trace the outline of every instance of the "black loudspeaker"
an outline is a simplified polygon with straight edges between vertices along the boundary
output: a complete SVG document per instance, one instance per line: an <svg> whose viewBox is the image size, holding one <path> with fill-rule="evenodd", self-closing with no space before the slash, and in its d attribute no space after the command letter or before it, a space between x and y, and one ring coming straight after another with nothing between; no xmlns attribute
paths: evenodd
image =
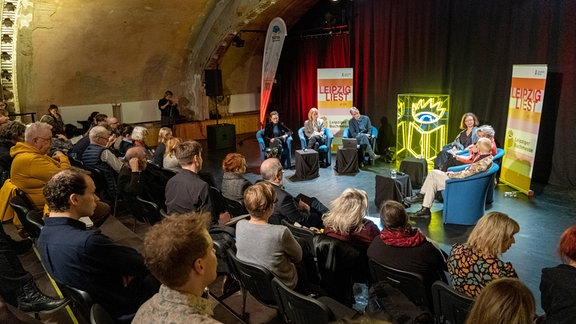
<svg viewBox="0 0 576 324"><path fill-rule="evenodd" d="M227 148L236 148L236 138L235 125L231 124L217 124L215 125L207 125L207 132L208 148L217 150Z"/></svg>
<svg viewBox="0 0 576 324"><path fill-rule="evenodd" d="M205 70L205 83L206 95L210 97L223 96L222 77L221 70L215 69L217 70Z"/></svg>

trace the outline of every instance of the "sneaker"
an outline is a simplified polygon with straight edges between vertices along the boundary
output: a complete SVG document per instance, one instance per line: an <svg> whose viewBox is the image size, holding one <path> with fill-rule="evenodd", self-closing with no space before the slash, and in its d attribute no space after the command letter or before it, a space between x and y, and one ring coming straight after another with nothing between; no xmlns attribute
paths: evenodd
<svg viewBox="0 0 576 324"><path fill-rule="evenodd" d="M415 195L410 197L405 198L405 201L411 204L422 203L424 198L424 195L419 193Z"/></svg>
<svg viewBox="0 0 576 324"><path fill-rule="evenodd" d="M411 214L411 217L414 218L430 218L431 216L430 208L426 207L422 207L420 210L415 213Z"/></svg>

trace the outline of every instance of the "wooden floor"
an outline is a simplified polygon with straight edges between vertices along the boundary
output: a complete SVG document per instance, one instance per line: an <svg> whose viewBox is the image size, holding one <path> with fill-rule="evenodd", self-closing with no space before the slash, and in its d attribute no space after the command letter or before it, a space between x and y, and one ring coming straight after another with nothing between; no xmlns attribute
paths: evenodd
<svg viewBox="0 0 576 324"><path fill-rule="evenodd" d="M494 201L491 210L507 213L520 224L521 230L515 237L517 242L502 256L503 260L512 262L520 278L532 291L537 301L537 309L541 314L539 285L542 268L554 266L560 262L556 252L557 244L560 235L565 228L576 223L576 189L569 189L548 185L534 184L535 195L531 199L520 193L517 198L504 198L504 192L514 190L504 185L498 185L494 194ZM377 217L378 213L373 202L375 191L375 175L386 173L392 166L378 160L375 165L364 168L355 176L339 176L334 173L333 166L320 169L320 177L308 181L292 182L287 179L294 174L294 170L286 170L284 184L287 190L295 195L301 193L316 197L327 205L346 188L353 187L367 191L370 201L370 215ZM472 228L471 226L446 225L442 223L442 204L436 202L432 209L433 215L429 220L417 219L414 224L428 236L437 241L445 251L449 251L451 244L465 241ZM253 134L237 135L237 144L235 151L246 156L248 167L247 178L252 181L259 179L260 154L257 142ZM52 295L56 294L35 255L31 252L22 257L23 263L33 274L42 290ZM250 315L249 323L280 323L275 311L261 305L253 299L248 299L248 311ZM213 151L206 150L203 154L204 162L204 171L211 171L219 184L222 175L221 164L223 156L235 149ZM221 306L216 306L214 317L225 323L234 323L238 322L230 313ZM55 323L74 323L64 311L41 318L45 321ZM225 300L238 313L241 308L241 297L239 293ZM128 215L119 214L117 218L131 228L134 220ZM147 225L139 223L134 230L140 237L147 231ZM212 291L220 290L220 281L212 285ZM14 234L12 225L5 224L7 231ZM408 211L414 211L419 208L419 204Z"/></svg>

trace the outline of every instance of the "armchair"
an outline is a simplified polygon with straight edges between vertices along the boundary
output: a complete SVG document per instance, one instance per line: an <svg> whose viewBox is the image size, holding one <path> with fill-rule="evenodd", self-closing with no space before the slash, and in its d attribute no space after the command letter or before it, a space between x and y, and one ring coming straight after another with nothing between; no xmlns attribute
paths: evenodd
<svg viewBox="0 0 576 324"><path fill-rule="evenodd" d="M493 181L495 174L500 168L496 163L492 163L492 167L488 170L471 176L466 178L452 178L447 180L445 189L442 194L444 200L443 217L443 222L446 223L464 225L475 225L478 220L484 213L487 200L487 195L490 187L493 187Z"/></svg>
<svg viewBox="0 0 576 324"><path fill-rule="evenodd" d="M264 129L260 129L262 130L257 131L256 136L260 149L261 161L263 161L266 159L266 155L264 151L266 147L266 143L264 139ZM292 136L290 136L286 139L286 143L288 148L288 152L282 154L286 154L286 160L290 163L291 163L292 141Z"/></svg>
<svg viewBox="0 0 576 324"><path fill-rule="evenodd" d="M372 126L371 137L369 141L372 148L375 152L376 146L376 141L378 137L378 130L376 127ZM349 129L350 128L346 127L343 132L342 138L350 138L349 131ZM359 156L359 160L362 161L364 157L364 156ZM363 154L366 155L366 153Z"/></svg>
<svg viewBox="0 0 576 324"><path fill-rule="evenodd" d="M325 165L326 167L331 165L331 145L333 137L334 137L332 133L329 128L324 128L324 132L326 136L326 143L320 146L319 147L320 161L323 161L323 155L325 155L325 161L326 161ZM307 139L304 133L304 127L302 127L298 130L298 134L301 145L302 150L307 147Z"/></svg>

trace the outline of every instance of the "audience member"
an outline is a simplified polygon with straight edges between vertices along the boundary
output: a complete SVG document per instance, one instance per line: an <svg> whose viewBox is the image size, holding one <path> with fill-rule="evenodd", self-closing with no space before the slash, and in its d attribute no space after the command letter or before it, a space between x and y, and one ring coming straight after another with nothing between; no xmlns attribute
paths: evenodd
<svg viewBox="0 0 576 324"><path fill-rule="evenodd" d="M10 178L10 173L12 161L12 157L10 155L10 149L18 142L24 141L24 135L26 126L21 123L17 121L10 121L0 126L0 172L1 170L0 187L6 179Z"/></svg>
<svg viewBox="0 0 576 324"><path fill-rule="evenodd" d="M407 198L406 201L411 204L422 203L422 208L411 216L416 217L430 217L431 215L430 209L434 200L436 192L441 191L445 189L446 181L450 178L465 178L484 171L488 170L492 165L493 158L491 154L491 141L486 138L481 138L478 142L479 154L474 160L474 162L468 166L463 171L453 172L449 171L445 172L438 170L433 170L428 174L420 191L417 195Z"/></svg>
<svg viewBox="0 0 576 324"><path fill-rule="evenodd" d="M180 138L176 137L170 137L166 142L166 148L163 159L163 168L176 172L180 172L182 169L179 164L175 154L175 150L178 145L182 142Z"/></svg>
<svg viewBox="0 0 576 324"><path fill-rule="evenodd" d="M535 300L530 290L517 279L505 278L495 280L487 285L476 299L466 320L466 324L530 324L535 323Z"/></svg>
<svg viewBox="0 0 576 324"><path fill-rule="evenodd" d="M90 145L90 140L88 135L91 129L96 126L101 126L108 127L107 122L108 116L104 114L97 113L93 118L90 126L88 130L80 140L75 143L73 147L69 152L69 154L78 160L82 160L82 156L87 147Z"/></svg>
<svg viewBox="0 0 576 324"><path fill-rule="evenodd" d="M114 144L114 148L119 154L119 156L125 156L127 150L134 146L134 142L132 139L132 134L134 127L128 124L122 124L119 128L120 135Z"/></svg>
<svg viewBox="0 0 576 324"><path fill-rule="evenodd" d="M147 162L147 158L145 148L140 146L136 146L131 148L126 152L124 164L120 170L118 178L118 190L129 203L134 203L136 196L140 196L145 199L153 202L163 209L165 208L165 199L164 193L169 176L165 173L160 168L153 164ZM136 218L140 215L134 215Z"/></svg>
<svg viewBox="0 0 576 324"><path fill-rule="evenodd" d="M147 157L148 160L152 159L152 153L145 141L146 140L146 136L148 136L148 129L142 126L135 126L132 135L131 139L133 140L134 146L140 146L144 148L146 153Z"/></svg>
<svg viewBox="0 0 576 324"><path fill-rule="evenodd" d="M111 199L117 195L117 178L123 164L121 160L108 148L110 135L110 133L104 126L95 126L89 131L90 144L86 149L82 157L82 161L85 167L95 169L101 170L106 180L109 194Z"/></svg>
<svg viewBox="0 0 576 324"><path fill-rule="evenodd" d="M198 174L202 167L203 160L201 155L202 151L202 145L195 141L187 141L178 145L175 150L175 155L183 171L181 171L170 179L167 184L165 193L167 210L170 215L174 213L181 214L191 212L212 212L213 220L213 224L220 223L227 223L230 219L230 215L224 210L219 210L220 206L214 206L211 200L210 193L209 184L202 179Z"/></svg>
<svg viewBox="0 0 576 324"><path fill-rule="evenodd" d="M449 167L473 163L475 158L478 156L479 152L477 144L473 144L468 147L467 152L469 154L460 154L460 152L456 152L452 151L453 156L447 160L441 168L442 171L447 171ZM491 143L491 155L494 156L497 154L497 148L496 143L494 139L495 132L492 126L488 125L483 125L477 128L477 139L486 138L490 139Z"/></svg>
<svg viewBox="0 0 576 324"><path fill-rule="evenodd" d="M158 143L154 152L153 159L152 158L153 163L160 167L160 168L164 168L163 163L164 158L166 150L166 143L168 139L172 137L172 131L170 128L166 127L162 127L159 131L158 136Z"/></svg>
<svg viewBox="0 0 576 324"><path fill-rule="evenodd" d="M26 193L28 197L34 205L36 209L42 210L45 203L45 199L42 193L42 189L46 183L53 175L62 170L70 168L70 163L68 157L59 151L55 152L51 157L47 155L52 141L51 125L41 122L36 122L29 125L25 130L25 142L18 142L9 150L13 160L10 173L12 183Z"/></svg>
<svg viewBox="0 0 576 324"><path fill-rule="evenodd" d="M211 238L207 229L210 223L209 214L199 214L190 213L166 219L152 227L146 235L144 242L144 261L151 273L162 283L159 292L141 306L132 322L141 324L148 323L152 324L161 323L220 323L212 318L213 313L211 300L202 297L205 288L217 278L217 259Z"/></svg>
<svg viewBox="0 0 576 324"><path fill-rule="evenodd" d="M313 200L313 207L302 200L294 197L284 189L282 185L284 172L281 164L279 160L275 158L271 158L262 162L260 169L260 173L264 181L270 183L276 192L277 202L274 207L274 210L270 219L270 224L281 224L281 220L285 219L291 223L298 223L307 227L314 227L318 229L323 227L321 216L329 211L327 207L314 198Z"/></svg>
<svg viewBox="0 0 576 324"><path fill-rule="evenodd" d="M401 270L420 274L423 278L427 287L431 287L432 283L437 280L446 280L444 272L447 268L445 259L442 251L430 241L417 229L412 227L408 216L403 205L397 201L388 200L382 204L380 215L381 221L384 228L380 233L379 237L374 238L367 251L368 257L384 265Z"/></svg>
<svg viewBox="0 0 576 324"><path fill-rule="evenodd" d="M356 107L353 107L349 110L352 117L349 122L349 132L348 134L349 138L357 138L357 145L360 145L360 153L362 157L364 157L364 153L368 153L370 160L373 161L379 158L380 156L374 153L373 149L370 143L370 140L372 136L372 127L371 122L369 116L361 115L359 111Z"/></svg>
<svg viewBox="0 0 576 324"><path fill-rule="evenodd" d="M222 176L221 191L223 196L229 199L242 202L245 189L253 184L242 175L246 173L246 160L243 155L236 153L228 153L222 163L223 177Z"/></svg>
<svg viewBox="0 0 576 324"><path fill-rule="evenodd" d="M54 136L61 134L64 135L64 123L61 116L58 111L60 110L56 104L51 104L48 109L48 113L41 117L40 121L48 124L52 126L52 131Z"/></svg>
<svg viewBox="0 0 576 324"><path fill-rule="evenodd" d="M319 146L325 144L326 140L326 136L324 130L324 120L318 118L319 113L317 108L311 108L308 113L308 120L305 121L304 126L304 133L307 139L307 148L312 149L318 151Z"/></svg>
<svg viewBox="0 0 576 324"><path fill-rule="evenodd" d="M447 263L451 281L455 290L472 297L478 296L483 288L491 281L498 278L509 277L516 278L517 274L511 263L500 260L499 256L508 250L515 241L514 236L520 229L518 223L507 215L499 212L489 212L480 218L465 244L453 244Z"/></svg>
<svg viewBox="0 0 576 324"><path fill-rule="evenodd" d="M477 126L479 125L479 121L475 114L468 112L463 115L460 123L460 127L462 130L457 136L454 141L444 146L441 152L437 156L434 162L434 169L442 169L447 160L457 151L467 149L478 141L477 132Z"/></svg>
<svg viewBox="0 0 576 324"><path fill-rule="evenodd" d="M263 137L267 148L271 149L270 156L279 158L283 167L290 168L292 162L288 159L290 155L288 144L289 139L293 133L284 123L279 121L279 115L277 111L271 111L269 122L266 124ZM275 150L276 154L273 154Z"/></svg>
<svg viewBox="0 0 576 324"><path fill-rule="evenodd" d="M9 114L7 110L3 108L0 108L0 125L2 125L6 123L10 120ZM3 101L2 104L4 104Z"/></svg>
<svg viewBox="0 0 576 324"><path fill-rule="evenodd" d="M299 263L302 259L302 249L287 227L280 225L269 224L269 219L273 212L276 193L272 185L267 182L259 182L247 188L244 194L245 206L250 214L250 220L240 220L236 226L236 243L238 259L263 266L269 270L285 284L293 290L298 283L298 273L295 263Z"/></svg>
<svg viewBox="0 0 576 324"><path fill-rule="evenodd" d="M368 213L368 198L365 191L358 189L346 189L343 193L330 204L330 211L322 217L324 228L324 233L329 236L341 240L368 247L374 238L379 235L380 231L378 227L371 221L364 218Z"/></svg>
<svg viewBox="0 0 576 324"><path fill-rule="evenodd" d="M541 304L546 314L546 323L576 323L576 224L565 230L561 236L558 251L562 260L564 263L552 268L546 268L542 269L542 273L540 286L541 296Z"/></svg>
<svg viewBox="0 0 576 324"><path fill-rule="evenodd" d="M4 230L0 223L0 294L7 302L12 304L25 312L34 312L55 311L68 303L68 299L60 299L51 297L44 294L38 289L31 274L24 269L17 255L22 254L30 250L32 243L30 240L14 241Z"/></svg>
<svg viewBox="0 0 576 324"><path fill-rule="evenodd" d="M112 135L119 135L118 130L119 125L120 125L119 121L116 117L110 116L111 117L107 117L107 124L111 131Z"/></svg>
<svg viewBox="0 0 576 324"><path fill-rule="evenodd" d="M38 248L44 265L47 271L57 283L68 285L88 292L95 302L101 305L115 318L134 314L138 308L158 290L159 284L148 272L144 264L142 256L132 248L115 244L111 239L97 230L86 230L85 224L78 220L84 216L90 216L95 210L97 199L94 182L88 175L72 170L65 170L56 174L43 188L50 211L50 216L45 218L45 223L37 242Z"/></svg>

